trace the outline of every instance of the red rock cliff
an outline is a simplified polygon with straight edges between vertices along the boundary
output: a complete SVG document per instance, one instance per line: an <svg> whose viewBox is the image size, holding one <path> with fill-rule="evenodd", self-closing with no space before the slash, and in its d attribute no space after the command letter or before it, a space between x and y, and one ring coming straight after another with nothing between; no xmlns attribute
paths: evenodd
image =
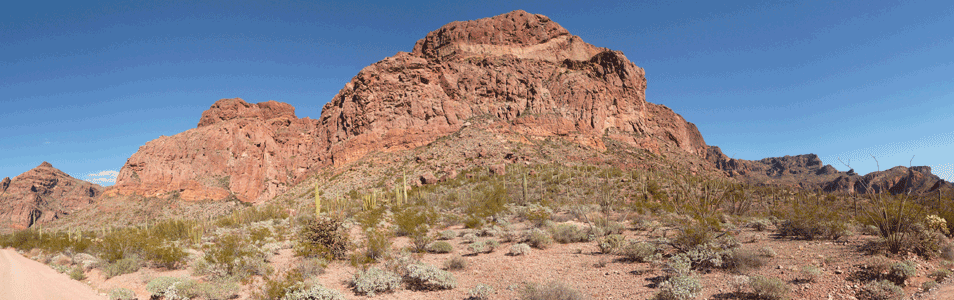
<svg viewBox="0 0 954 300"><path fill-rule="evenodd" d="M271 198L323 166L346 164L374 151L395 151L422 146L460 129L472 117L491 116L503 130L534 136L560 136L598 149L603 147L603 136L658 152L664 143L695 155L705 156L706 144L694 125L664 106L646 102L644 70L636 66L621 53L588 44L545 16L515 11L500 16L445 25L416 43L411 53L402 52L362 69L323 109L319 120L297 119L291 105L275 102L250 104L238 99L222 99L202 114L198 127L172 137L163 137L148 143L132 156L120 172L114 193L161 194L178 191L178 196L187 200L224 198L231 194L244 201L259 201Z"/></svg>
<svg viewBox="0 0 954 300"><path fill-rule="evenodd" d="M39 166L11 179L7 178L0 182L0 224L4 224L19 228L26 228L37 224L49 222L69 213L87 206L104 190L101 186L74 178L55 168L46 161Z"/></svg>

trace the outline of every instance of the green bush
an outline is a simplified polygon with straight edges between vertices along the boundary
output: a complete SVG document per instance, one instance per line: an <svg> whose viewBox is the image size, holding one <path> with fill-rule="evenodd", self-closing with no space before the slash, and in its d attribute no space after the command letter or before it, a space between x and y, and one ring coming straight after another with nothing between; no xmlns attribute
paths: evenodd
<svg viewBox="0 0 954 300"><path fill-rule="evenodd" d="M427 251L433 253L449 253L453 251L454 249L452 245L448 242L444 241L435 241L437 242L430 243L427 247Z"/></svg>
<svg viewBox="0 0 954 300"><path fill-rule="evenodd" d="M532 283L528 284L520 291L520 300L580 300L585 299L582 293L563 283L558 281L552 281L545 285L540 285Z"/></svg>
<svg viewBox="0 0 954 300"><path fill-rule="evenodd" d="M715 242L715 231L710 227L701 223L696 223L693 225L685 226L681 228L678 236L671 242L671 246L680 252L685 252L703 245L709 244Z"/></svg>
<svg viewBox="0 0 954 300"><path fill-rule="evenodd" d="M159 277L154 279L147 284L146 289L150 292L152 296L170 300L186 299L190 299L196 296L193 289L196 283L192 280L187 278L173 277Z"/></svg>
<svg viewBox="0 0 954 300"><path fill-rule="evenodd" d="M493 288L487 284L478 283L475 287L469 290L468 295L468 300L487 300L491 299L491 295L493 294Z"/></svg>
<svg viewBox="0 0 954 300"><path fill-rule="evenodd" d="M697 298L701 292L702 286L697 278L690 276L675 276L660 284L660 291L655 295L653 299L660 300L685 300Z"/></svg>
<svg viewBox="0 0 954 300"><path fill-rule="evenodd" d="M441 290L454 289L457 285L455 277L450 273L430 265L424 264L413 264L407 267L408 273L405 279L411 289L418 290Z"/></svg>
<svg viewBox="0 0 954 300"><path fill-rule="evenodd" d="M904 286L909 278L913 277L916 273L916 263L909 261L905 261L903 262L898 262L891 265L888 271L886 278L891 281L900 286Z"/></svg>
<svg viewBox="0 0 954 300"><path fill-rule="evenodd" d="M733 272L740 274L744 273L752 269L756 269L765 265L767 262L762 256L752 251L740 249L733 249L729 250L725 250L723 258L722 267Z"/></svg>
<svg viewBox="0 0 954 300"><path fill-rule="evenodd" d="M581 229L577 226L572 224L559 224L551 229L552 235L554 240L559 243L564 244L571 243L588 242L590 239L588 233Z"/></svg>
<svg viewBox="0 0 954 300"><path fill-rule="evenodd" d="M866 284L858 291L857 298L864 300L900 300L904 297L904 293L901 288L890 281L886 280L882 280L878 281L873 281Z"/></svg>
<svg viewBox="0 0 954 300"><path fill-rule="evenodd" d="M352 278L351 285L355 292L360 295L365 295L372 297L378 293L389 292L399 289L401 282L401 278L396 274L389 271L379 269L375 267L372 267L363 271L358 271Z"/></svg>
<svg viewBox="0 0 954 300"><path fill-rule="evenodd" d="M310 220L304 225L299 234L299 240L296 249L297 255L310 257L315 256L319 256L329 260L340 260L347 257L348 242L350 237L341 220L334 218L320 218L316 220Z"/></svg>
<svg viewBox="0 0 954 300"><path fill-rule="evenodd" d="M215 243L206 247L205 254L202 259L209 266L204 270L220 278L235 276L241 278L245 278L254 275L265 275L268 271L270 267L265 260L267 256L251 244L244 238L236 234L228 234L218 238Z"/></svg>
<svg viewBox="0 0 954 300"><path fill-rule="evenodd" d="M509 254L513 256L524 255L529 255L531 251L531 247L528 245L523 243L519 243L511 246L509 253Z"/></svg>
<svg viewBox="0 0 954 300"><path fill-rule="evenodd" d="M929 281L924 282L921 287L921 290L924 291L929 291L934 289L938 287L939 286L938 282L937 282L933 280L929 280Z"/></svg>
<svg viewBox="0 0 954 300"><path fill-rule="evenodd" d="M257 296L263 299L277 299L284 298L289 291L300 287L300 283L304 280L304 277L300 270L295 269L291 271L287 272L276 278L275 277L267 276L264 283L261 294Z"/></svg>
<svg viewBox="0 0 954 300"><path fill-rule="evenodd" d="M103 270L105 274L106 278L110 278L121 275L126 274L132 273L138 271L141 266L141 260L134 256L133 257L121 259L113 263L110 263L105 266Z"/></svg>
<svg viewBox="0 0 954 300"><path fill-rule="evenodd" d="M659 250L652 244L644 242L630 241L627 245L620 250L620 254L630 261L639 262L650 262L655 255Z"/></svg>
<svg viewBox="0 0 954 300"><path fill-rule="evenodd" d="M937 282L943 282L944 280L952 275L951 271L947 269L939 269L929 274L928 277L931 278Z"/></svg>
<svg viewBox="0 0 954 300"><path fill-rule="evenodd" d="M444 263L444 269L451 271L458 270L462 270L467 268L468 264L466 260L462 257L458 256L447 260Z"/></svg>
<svg viewBox="0 0 954 300"><path fill-rule="evenodd" d="M534 228L527 233L526 239L526 243L535 248L541 249L545 249L550 246L553 242L552 237L545 231L538 229Z"/></svg>
<svg viewBox="0 0 954 300"><path fill-rule="evenodd" d="M449 229L447 230L445 230L440 233L440 239L443 240L450 240L454 239L457 235L458 234L454 231Z"/></svg>
<svg viewBox="0 0 954 300"><path fill-rule="evenodd" d="M394 222L397 227L398 236L408 236L418 252L424 252L426 247L433 239L428 235L431 225L436 221L437 217L434 212L424 207L412 206L408 206L399 209L394 212Z"/></svg>
<svg viewBox="0 0 954 300"><path fill-rule="evenodd" d="M87 277L82 266L74 266L70 271L69 275L71 279L81 281L86 279Z"/></svg>
<svg viewBox="0 0 954 300"><path fill-rule="evenodd" d="M126 288L115 288L110 290L108 294L108 300L133 300L138 299L136 295L133 291Z"/></svg>
<svg viewBox="0 0 954 300"><path fill-rule="evenodd" d="M306 289L295 289L288 292L280 300L345 300L345 297L338 291L326 288L320 285L316 285Z"/></svg>
<svg viewBox="0 0 954 300"><path fill-rule="evenodd" d="M814 282L821 274L820 269L812 265L806 265L801 268L800 273L800 280L806 282Z"/></svg>
<svg viewBox="0 0 954 300"><path fill-rule="evenodd" d="M787 296L791 291L789 286L783 281L777 278L771 277L756 276L750 276L750 286L754 292L759 298L764 299L776 300L787 299Z"/></svg>

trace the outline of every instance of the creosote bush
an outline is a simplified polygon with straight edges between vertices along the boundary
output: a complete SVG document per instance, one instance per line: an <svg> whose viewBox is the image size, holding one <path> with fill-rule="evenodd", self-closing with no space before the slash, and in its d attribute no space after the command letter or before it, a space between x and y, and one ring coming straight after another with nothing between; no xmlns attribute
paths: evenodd
<svg viewBox="0 0 954 300"><path fill-rule="evenodd" d="M458 257L451 258L445 261L444 264L444 269L449 270L447 271L461 270L466 269L468 265L467 260L462 257L456 256Z"/></svg>
<svg viewBox="0 0 954 300"><path fill-rule="evenodd" d="M533 283L529 283L520 291L520 300L581 300L585 298L580 292L564 283L557 281L552 281L545 285L541 285Z"/></svg>
<svg viewBox="0 0 954 300"><path fill-rule="evenodd" d="M532 247L539 249L545 249L550 246L553 242L552 237L545 231L535 228L529 231L525 239L527 244L528 244Z"/></svg>
<svg viewBox="0 0 954 300"><path fill-rule="evenodd" d="M778 300L786 299L791 290L789 286L783 281L777 278L760 276L750 276L750 285L755 294L761 299Z"/></svg>
<svg viewBox="0 0 954 300"><path fill-rule="evenodd" d="M559 224L552 228L551 230L553 238L556 242L563 244L572 243L588 242L590 239L590 235L584 230L575 225L571 224Z"/></svg>
<svg viewBox="0 0 954 300"><path fill-rule="evenodd" d="M620 250L620 254L630 261L643 263L651 261L658 252L659 250L652 244L644 242L631 241L627 243L627 245Z"/></svg>
<svg viewBox="0 0 954 300"><path fill-rule="evenodd" d="M449 253L453 251L454 250L453 246L449 243L445 241L437 241L429 244L426 248L427 252L436 253Z"/></svg>
<svg viewBox="0 0 954 300"><path fill-rule="evenodd" d="M858 291L857 296L859 299L866 300L899 300L904 297L904 293L901 288L890 281L886 280L881 280L879 281L873 281L866 284Z"/></svg>

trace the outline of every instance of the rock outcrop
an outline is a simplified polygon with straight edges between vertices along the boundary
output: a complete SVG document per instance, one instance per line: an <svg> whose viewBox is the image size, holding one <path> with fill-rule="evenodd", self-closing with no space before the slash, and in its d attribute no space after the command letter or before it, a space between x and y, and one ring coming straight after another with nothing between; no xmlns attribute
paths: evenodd
<svg viewBox="0 0 954 300"><path fill-rule="evenodd" d="M645 98L646 81L644 70L636 66L621 53L588 44L545 16L515 11L495 17L447 24L418 41L410 53L402 52L362 69L323 109L319 120L297 119L290 105L274 102L249 104L239 99L221 99L202 115L197 128L149 142L133 155L122 169L113 193L152 195L172 193L186 200L219 199L232 195L244 201L259 201L271 198L322 167L350 163L370 153L398 151L423 146L479 120L502 132L522 134L531 137L560 137L597 149L605 148L604 137L658 153L678 151L701 157L706 154L706 144L696 127L665 106L648 103Z"/></svg>
<svg viewBox="0 0 954 300"><path fill-rule="evenodd" d="M648 103L645 98L646 81L644 70L636 66L621 53L587 44L547 17L519 10L502 15L478 20L449 23L419 40L411 53L401 53L364 68L323 108L321 120L323 133L335 164L351 161L373 151L405 149L424 145L440 137L459 130L472 117L489 116L495 118L504 129L533 136L561 136L598 149L603 148L602 137L606 136L656 152L662 143L671 143L685 151L702 156L706 149L705 142L695 126L664 106Z"/></svg>
<svg viewBox="0 0 954 300"><path fill-rule="evenodd" d="M236 98L219 100L203 113L197 127L173 136L165 136L147 143L128 159L118 175L116 185L106 193L111 196L117 194L136 194L144 196L169 196L188 201L208 199L223 199L231 196L244 201L267 199L279 194L304 175L313 173L313 168L323 165L322 154L325 148L315 136L317 121L308 118L298 119L291 105L272 101L254 104Z"/></svg>
<svg viewBox="0 0 954 300"><path fill-rule="evenodd" d="M813 154L766 158L757 161L727 158L718 147L710 146L707 151L706 159L731 177L753 184L787 186L823 190L828 192L845 193L889 192L893 193L912 192L932 192L937 190L954 188L952 184L931 173L931 168L926 166L917 166L909 168L900 166L888 170L872 172L862 176L851 170L842 173L830 165L824 165L817 155Z"/></svg>
<svg viewBox="0 0 954 300"><path fill-rule="evenodd" d="M7 178L0 182L0 223L17 228L27 228L36 224L46 223L59 218L74 211L84 208L92 203L103 190L101 186L74 178L55 168L46 161L39 166L11 179Z"/></svg>

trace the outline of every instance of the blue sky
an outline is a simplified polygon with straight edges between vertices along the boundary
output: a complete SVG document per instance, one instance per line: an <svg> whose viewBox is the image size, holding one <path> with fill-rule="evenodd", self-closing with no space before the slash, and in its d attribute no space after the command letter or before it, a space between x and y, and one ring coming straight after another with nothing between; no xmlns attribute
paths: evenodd
<svg viewBox="0 0 954 300"><path fill-rule="evenodd" d="M698 126L708 144L720 146L727 155L745 159L813 153L842 171L848 169L836 160L841 157L861 174L876 170L874 154L883 169L898 165L927 165L951 182L954 166L954 1L770 1L758 2L704 1L696 2L662 1L605 2L591 1L474 1L458 3L429 2L285 1L267 3L239 1L185 2L21 2L5 4L0 17L0 177L13 177L46 161L75 177L109 185L110 178L141 145L162 135L172 135L195 127L202 112L218 99L240 97L250 102L276 100L293 104L299 117L319 117L321 107L363 67L401 51L410 51L417 40L448 22L488 17L518 9L546 15L591 44L621 51L637 65L647 70L649 102L667 105Z"/></svg>

